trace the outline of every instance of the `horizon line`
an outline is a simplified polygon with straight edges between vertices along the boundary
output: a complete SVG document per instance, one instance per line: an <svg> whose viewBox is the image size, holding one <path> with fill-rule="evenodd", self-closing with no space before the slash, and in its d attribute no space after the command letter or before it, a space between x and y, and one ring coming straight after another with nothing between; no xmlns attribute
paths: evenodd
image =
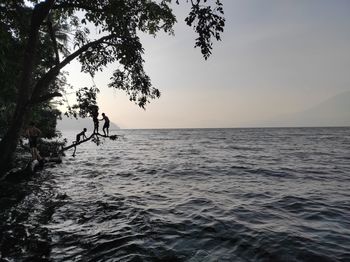
<svg viewBox="0 0 350 262"><path fill-rule="evenodd" d="M250 126L242 127L162 127L142 128L128 128L110 129L110 131L123 130L169 130L190 129L260 129L289 128L350 128L350 125L331 125L329 126L254 126L248 127Z"/></svg>

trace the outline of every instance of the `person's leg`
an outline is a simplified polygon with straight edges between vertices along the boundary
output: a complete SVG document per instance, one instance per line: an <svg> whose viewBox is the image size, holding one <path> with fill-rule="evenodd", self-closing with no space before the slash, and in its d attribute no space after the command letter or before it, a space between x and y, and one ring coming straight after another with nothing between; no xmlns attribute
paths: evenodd
<svg viewBox="0 0 350 262"><path fill-rule="evenodd" d="M34 148L29 149L31 150L32 159L33 161L36 160L36 156Z"/></svg>
<svg viewBox="0 0 350 262"><path fill-rule="evenodd" d="M36 147L36 138L34 137L29 137L29 145L32 157L33 162L35 160L37 160L37 157L35 149Z"/></svg>
<svg viewBox="0 0 350 262"><path fill-rule="evenodd" d="M98 134L97 136L98 130L98 125L96 125L96 122L94 128L95 128L94 131L95 136L98 141Z"/></svg>
<svg viewBox="0 0 350 262"><path fill-rule="evenodd" d="M42 159L41 154L40 156L39 152L37 148L34 148L35 156L36 154L36 159L39 161L43 160Z"/></svg>
<svg viewBox="0 0 350 262"><path fill-rule="evenodd" d="M96 128L97 130L96 126L97 127L95 120L93 123L94 123L94 128L93 133L96 133L97 132Z"/></svg>

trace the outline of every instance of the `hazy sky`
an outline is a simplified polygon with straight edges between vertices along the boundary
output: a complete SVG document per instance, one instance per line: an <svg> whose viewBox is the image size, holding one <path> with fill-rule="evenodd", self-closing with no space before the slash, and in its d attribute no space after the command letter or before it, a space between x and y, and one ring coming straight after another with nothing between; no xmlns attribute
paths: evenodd
<svg viewBox="0 0 350 262"><path fill-rule="evenodd" d="M184 4L174 10L178 20L175 30L175 37L162 34L155 38L148 36L141 36L145 51L145 68L153 83L162 93L161 98L151 102L144 111L128 100L125 93L106 88L113 71L113 65L95 77L95 82L100 89L99 100L100 112L104 112L117 124L123 128L172 128L195 127L238 127L251 126L279 115L303 110L339 93L350 90L350 0L223 0L225 12L226 24L222 42L215 43L213 54L206 62L202 57L199 49L193 49L195 35L183 21L189 6ZM70 73L69 82L76 87L91 86L92 81L90 76L82 74L78 63L72 63L66 68Z"/></svg>

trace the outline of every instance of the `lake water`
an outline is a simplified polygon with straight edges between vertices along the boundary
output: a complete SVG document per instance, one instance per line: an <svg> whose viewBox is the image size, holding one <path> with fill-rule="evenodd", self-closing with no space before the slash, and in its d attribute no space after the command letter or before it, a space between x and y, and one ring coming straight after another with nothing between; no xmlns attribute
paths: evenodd
<svg viewBox="0 0 350 262"><path fill-rule="evenodd" d="M91 142L80 145L75 158L69 150L62 164L47 168L19 185L6 185L3 189L0 216L0 261L202 261L350 261L350 128L272 128L268 129L190 129L168 130L123 130L112 132L123 136L118 141L102 140L100 147ZM5 192L16 191L15 197L6 196Z"/></svg>

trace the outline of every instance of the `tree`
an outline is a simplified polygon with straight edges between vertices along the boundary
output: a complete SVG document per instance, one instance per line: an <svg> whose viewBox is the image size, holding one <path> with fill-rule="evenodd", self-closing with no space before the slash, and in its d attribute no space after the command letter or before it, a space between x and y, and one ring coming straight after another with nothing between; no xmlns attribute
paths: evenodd
<svg viewBox="0 0 350 262"><path fill-rule="evenodd" d="M13 117L21 91L16 86L23 69L22 62L28 34L32 9L15 1L5 3L0 3L0 92L0 137L4 136L13 122ZM24 115L24 123L30 119L36 121L43 132L43 137L51 138L57 135L56 130L56 120L61 114L48 100L41 103L31 105L31 110ZM37 81L55 62L55 51L51 44L51 39L50 34L44 31L36 48L41 51L36 53L35 67L32 74L33 81ZM47 87L48 92L57 93L65 86L65 79L64 74L60 73ZM63 39L62 35L58 34L57 41L59 45ZM0 169L6 169L6 165L1 163ZM62 24L58 24L57 31L60 32ZM10 165L10 160L5 163ZM3 149L2 144L1 142L0 149Z"/></svg>
<svg viewBox="0 0 350 262"><path fill-rule="evenodd" d="M59 78L61 70L74 59L79 59L83 71L93 75L99 70L111 63L116 62L120 65L115 70L109 86L115 88L124 90L129 96L130 100L144 108L149 101L160 96L160 91L152 85L150 79L143 69L143 48L138 36L139 32L155 35L160 31L172 34L176 18L171 8L172 4L179 4L179 0L97 0L93 1L77 0L50 0L40 1L34 0L20 1L5 0L0 4L1 18L1 24L5 25L7 34L13 39L20 39L23 44L22 62L20 68L12 69L18 77L10 84L17 84L17 96L14 110L9 127L0 143L0 169L5 170L13 155L24 122L29 117L34 106L61 95L60 90L52 88L55 81ZM187 0L190 6L190 12L185 21L189 26L193 27L198 36L195 42L195 47L199 47L205 59L210 56L212 48L212 39L220 40L220 34L224 28L223 8L220 0L211 1L203 0ZM69 25L73 39L74 49L69 53L59 49L57 25ZM54 55L54 60L49 62L44 68L40 62L40 46L44 43L49 45ZM97 28L99 33L97 38L92 38L87 25L93 25ZM26 13L29 19L28 26L23 29L23 22L20 17L21 13ZM78 12L83 15L77 17Z"/></svg>

